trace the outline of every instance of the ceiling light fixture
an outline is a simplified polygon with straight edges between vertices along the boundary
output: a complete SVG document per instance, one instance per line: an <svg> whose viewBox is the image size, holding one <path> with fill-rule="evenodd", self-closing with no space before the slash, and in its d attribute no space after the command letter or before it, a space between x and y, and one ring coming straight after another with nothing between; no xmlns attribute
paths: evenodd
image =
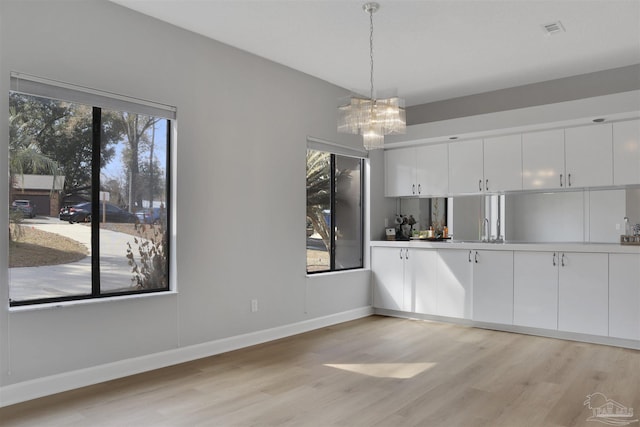
<svg viewBox="0 0 640 427"><path fill-rule="evenodd" d="M363 10L369 14L370 22L370 36L369 40L370 54L370 96L366 98L355 96L348 97L345 102L340 103L338 110L338 132L362 135L365 149L369 150L380 149L384 147L384 135L395 134L402 134L406 132L406 114L403 100L397 97L382 99L375 99L373 74L374 70L373 43L373 15L380 7L378 3L372 2L363 5Z"/></svg>

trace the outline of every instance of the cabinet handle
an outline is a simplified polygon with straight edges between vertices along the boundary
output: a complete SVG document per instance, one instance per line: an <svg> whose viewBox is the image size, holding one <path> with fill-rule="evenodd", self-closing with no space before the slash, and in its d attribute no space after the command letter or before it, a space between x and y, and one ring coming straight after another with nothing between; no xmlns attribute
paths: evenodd
<svg viewBox="0 0 640 427"><path fill-rule="evenodd" d="M560 187L563 187L563 174L558 175L560 176Z"/></svg>
<svg viewBox="0 0 640 427"><path fill-rule="evenodd" d="M476 250L475 253L474 259L475 263L478 263L478 253Z"/></svg>
<svg viewBox="0 0 640 427"><path fill-rule="evenodd" d="M401 247L400 252L400 259L403 259L403 250Z"/></svg>
<svg viewBox="0 0 640 427"><path fill-rule="evenodd" d="M572 186L571 181L571 175L569 172L568 177L568 186L570 187Z"/></svg>
<svg viewBox="0 0 640 427"><path fill-rule="evenodd" d="M482 191L482 181L480 178L479 183L479 191Z"/></svg>
<svg viewBox="0 0 640 427"><path fill-rule="evenodd" d="M488 179L487 178L485 185L485 191L489 191Z"/></svg>
<svg viewBox="0 0 640 427"><path fill-rule="evenodd" d="M471 260L471 256L472 252L470 249L468 256L468 262L470 263L472 262Z"/></svg>
<svg viewBox="0 0 640 427"><path fill-rule="evenodd" d="M554 251L553 256L553 266L556 266L557 265L556 260L557 255Z"/></svg>
<svg viewBox="0 0 640 427"><path fill-rule="evenodd" d="M418 184L418 194L421 194L421 184Z"/></svg>
<svg viewBox="0 0 640 427"><path fill-rule="evenodd" d="M565 267L565 255L563 252L561 259L561 266L564 267Z"/></svg>
<svg viewBox="0 0 640 427"><path fill-rule="evenodd" d="M407 259L408 261L409 257L409 252L408 248L406 249L405 250L405 259Z"/></svg>
<svg viewBox="0 0 640 427"><path fill-rule="evenodd" d="M412 194L416 195L414 194L416 194L415 189L415 184L413 184L412 187Z"/></svg>

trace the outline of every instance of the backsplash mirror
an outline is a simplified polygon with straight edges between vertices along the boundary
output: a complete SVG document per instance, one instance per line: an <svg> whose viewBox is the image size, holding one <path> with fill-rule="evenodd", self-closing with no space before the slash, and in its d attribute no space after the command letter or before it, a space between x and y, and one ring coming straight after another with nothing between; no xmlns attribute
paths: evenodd
<svg viewBox="0 0 640 427"><path fill-rule="evenodd" d="M589 190L556 192L524 193L514 193L503 195L473 195L437 199L447 206L447 223L450 233L455 240L477 241L486 238L488 233L490 239L503 239L508 242L566 242L617 243L624 232L624 217L627 216L632 224L640 223L640 188L627 189ZM398 213L413 214L422 229L431 226L431 199L405 198L398 201Z"/></svg>

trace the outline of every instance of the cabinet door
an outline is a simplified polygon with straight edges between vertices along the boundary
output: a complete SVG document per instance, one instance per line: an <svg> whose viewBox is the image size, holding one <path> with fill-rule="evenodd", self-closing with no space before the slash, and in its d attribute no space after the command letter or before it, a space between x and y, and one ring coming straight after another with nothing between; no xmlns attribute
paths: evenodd
<svg viewBox="0 0 640 427"><path fill-rule="evenodd" d="M473 320L492 323L513 324L513 251L483 251L474 251L473 258Z"/></svg>
<svg viewBox="0 0 640 427"><path fill-rule="evenodd" d="M522 190L522 139L521 134L518 134L484 139L484 188L485 192L492 192Z"/></svg>
<svg viewBox="0 0 640 427"><path fill-rule="evenodd" d="M416 182L416 165L415 148L408 148L404 149L390 150L385 151L385 196L392 197L415 195L417 193Z"/></svg>
<svg viewBox="0 0 640 427"><path fill-rule="evenodd" d="M439 144L420 147L416 149L417 169L417 190L419 195L428 196L443 196L448 194L448 151L447 144Z"/></svg>
<svg viewBox="0 0 640 427"><path fill-rule="evenodd" d="M472 272L471 263L472 251L466 250L445 249L438 250L437 269L437 279L438 283L437 292L437 314L443 316L471 319L472 304L471 288Z"/></svg>
<svg viewBox="0 0 640 427"><path fill-rule="evenodd" d="M462 141L449 144L449 157L448 161L449 165L449 188L451 194L469 194L478 193L484 191L483 172L483 147L482 140L471 140L467 141Z"/></svg>
<svg viewBox="0 0 640 427"><path fill-rule="evenodd" d="M589 187L613 185L613 159L612 124L606 123L565 129L565 161L567 177L566 186L571 187Z"/></svg>
<svg viewBox="0 0 640 427"><path fill-rule="evenodd" d="M640 340L640 255L634 254L609 254L609 336L635 340Z"/></svg>
<svg viewBox="0 0 640 427"><path fill-rule="evenodd" d="M640 184L640 120L632 120L623 122L613 123L613 138L614 156L613 160L614 180L614 185Z"/></svg>
<svg viewBox="0 0 640 427"><path fill-rule="evenodd" d="M372 250L372 257L371 261L373 282L373 303L374 307L394 310L404 310L404 264L405 248L374 247Z"/></svg>
<svg viewBox="0 0 640 427"><path fill-rule="evenodd" d="M563 188L565 184L565 164L564 141L564 129L527 133L522 134L523 189L527 190L532 189L552 189Z"/></svg>
<svg viewBox="0 0 640 427"><path fill-rule="evenodd" d="M407 266L411 271L411 288L414 292L415 298L413 307L411 311L424 314L437 314L437 276L436 272L437 260L437 251L425 249L410 249Z"/></svg>
<svg viewBox="0 0 640 427"><path fill-rule="evenodd" d="M596 335L608 336L608 254L594 253L567 253L560 254L559 281L558 321L558 330Z"/></svg>
<svg viewBox="0 0 640 427"><path fill-rule="evenodd" d="M514 252L514 324L524 326L548 329L557 329L558 305L558 270L559 260L557 252Z"/></svg>

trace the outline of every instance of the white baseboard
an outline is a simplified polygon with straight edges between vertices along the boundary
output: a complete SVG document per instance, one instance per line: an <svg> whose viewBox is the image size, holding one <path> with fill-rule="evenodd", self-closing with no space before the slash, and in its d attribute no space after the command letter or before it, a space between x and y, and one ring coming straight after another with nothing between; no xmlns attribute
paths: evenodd
<svg viewBox="0 0 640 427"><path fill-rule="evenodd" d="M49 395L161 368L243 348L317 329L372 315L374 310L370 307L360 308L286 325L204 343L92 367L36 379L6 386L0 388L0 407L7 406Z"/></svg>

